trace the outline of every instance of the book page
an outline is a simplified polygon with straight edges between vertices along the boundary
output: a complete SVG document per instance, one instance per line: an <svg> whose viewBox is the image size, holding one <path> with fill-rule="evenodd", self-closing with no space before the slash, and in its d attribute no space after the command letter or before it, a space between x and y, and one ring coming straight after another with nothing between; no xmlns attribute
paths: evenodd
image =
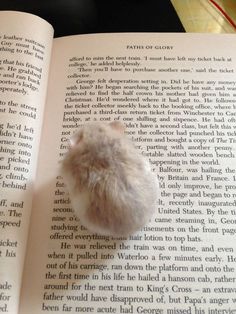
<svg viewBox="0 0 236 314"><path fill-rule="evenodd" d="M236 175L235 171L236 93L236 45L233 36L178 34L106 34L61 38L54 41L52 66L40 157L36 196L34 203L28 255L25 270L20 314L41 313L164 313L169 314L186 313L233 313L236 307L235 290L236 271L235 216ZM60 173L60 162L67 149L67 140L81 125L94 121L108 122L118 120L126 124L126 133L134 142L137 148L150 162L159 182L159 197L153 218L142 230L126 238L116 238L94 234L86 230L73 214L68 193Z"/></svg>
<svg viewBox="0 0 236 314"><path fill-rule="evenodd" d="M0 92L1 96L0 103L0 312L17 313L18 309L20 288L27 240L29 219L31 210L38 151L46 93L49 63L53 33L52 28L47 22L33 15L16 12L0 11Z"/></svg>

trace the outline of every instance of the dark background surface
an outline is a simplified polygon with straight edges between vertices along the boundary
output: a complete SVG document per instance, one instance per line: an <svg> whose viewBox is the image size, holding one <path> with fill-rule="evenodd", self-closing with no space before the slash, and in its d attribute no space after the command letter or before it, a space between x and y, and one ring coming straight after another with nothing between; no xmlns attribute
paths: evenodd
<svg viewBox="0 0 236 314"><path fill-rule="evenodd" d="M35 14L45 19L54 26L55 33L55 37L78 34L113 32L184 32L184 29L170 1L168 0L119 0L117 1L111 0L42 0L0 0L0 10L14 10L27 12Z"/></svg>

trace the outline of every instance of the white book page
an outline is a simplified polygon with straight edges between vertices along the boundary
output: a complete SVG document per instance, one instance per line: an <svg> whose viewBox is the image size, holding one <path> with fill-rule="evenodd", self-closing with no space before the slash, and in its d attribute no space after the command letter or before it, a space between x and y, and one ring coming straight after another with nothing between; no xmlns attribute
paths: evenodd
<svg viewBox="0 0 236 314"><path fill-rule="evenodd" d="M0 11L0 92L1 96L0 103L0 312L18 313L19 298L28 231L29 221L31 210L38 153L46 93L53 32L52 27L45 21L33 15L18 12Z"/></svg>
<svg viewBox="0 0 236 314"><path fill-rule="evenodd" d="M105 34L77 36L54 40L52 64L39 164L36 198L34 202L28 256L26 265L20 313L102 313L215 313L215 309L235 311L235 230L235 153L235 118L236 68L234 36L197 35L187 34ZM159 181L159 196L154 217L140 232L127 238L116 239L92 234L85 229L74 216L67 191L59 170L59 163L67 148L67 140L79 126L92 121L112 121L117 119L126 124L126 134L135 141L138 150L149 159Z"/></svg>

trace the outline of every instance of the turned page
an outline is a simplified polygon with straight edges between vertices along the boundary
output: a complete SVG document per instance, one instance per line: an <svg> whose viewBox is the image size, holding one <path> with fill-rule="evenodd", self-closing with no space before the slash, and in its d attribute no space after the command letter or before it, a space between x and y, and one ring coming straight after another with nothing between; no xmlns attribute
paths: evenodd
<svg viewBox="0 0 236 314"><path fill-rule="evenodd" d="M33 15L16 12L2 11L0 15L0 91L1 95L0 104L0 312L17 313L18 309L21 281L27 240L29 219L31 210L34 184L37 163L37 159L46 93L49 62L53 33L52 28L48 23Z"/></svg>
<svg viewBox="0 0 236 314"><path fill-rule="evenodd" d="M214 313L215 309L235 309L236 251L235 239L236 229L235 209L236 179L235 168L236 76L235 37L230 35L154 34L102 34L70 37L54 40L48 95L40 153L36 192L33 206L31 230L20 310L21 314L38 313ZM82 124L97 121L108 122L118 120L126 124L126 133L134 142L138 150L149 159L159 181L159 197L153 218L143 229L127 238L115 238L93 234L85 229L73 214L68 193L60 173L60 162L67 149L68 139Z"/></svg>

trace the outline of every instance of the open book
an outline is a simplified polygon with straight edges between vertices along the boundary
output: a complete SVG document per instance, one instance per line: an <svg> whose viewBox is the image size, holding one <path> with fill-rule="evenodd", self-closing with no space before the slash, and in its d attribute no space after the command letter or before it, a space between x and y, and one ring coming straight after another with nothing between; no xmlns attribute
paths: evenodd
<svg viewBox="0 0 236 314"><path fill-rule="evenodd" d="M103 34L72 36L54 39L52 27L45 21L33 15L15 12L0 12L0 246L0 312L13 314L72 313L107 313L230 314L236 312L236 143L236 46L235 35L187 34ZM67 140L79 126L92 121L108 121L119 120L126 125L126 132L141 152L149 159L159 181L160 197L156 205L155 215L143 229L127 238L115 238L93 234L87 231L74 216L67 191L59 170L59 163L67 149Z"/></svg>

